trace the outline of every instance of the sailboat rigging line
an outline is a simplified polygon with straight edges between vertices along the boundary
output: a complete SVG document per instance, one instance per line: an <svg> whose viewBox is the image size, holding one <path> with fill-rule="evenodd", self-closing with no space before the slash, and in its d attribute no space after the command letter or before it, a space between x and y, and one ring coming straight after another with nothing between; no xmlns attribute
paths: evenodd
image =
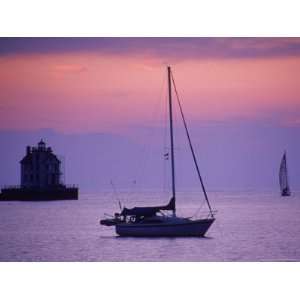
<svg viewBox="0 0 300 300"><path fill-rule="evenodd" d="M207 194L202 178L200 172L196 157L191 140L188 129L186 121L184 115L182 107L179 96L177 90L173 74L171 73L172 82L173 82L174 89L179 107L181 116L182 118L189 144L190 148L193 158L196 169L201 185L205 198L206 201L211 215L213 218L213 213Z"/></svg>
<svg viewBox="0 0 300 300"><path fill-rule="evenodd" d="M169 65L167 69L168 73L168 86L169 104L170 124L170 133L171 149L171 153L172 179L172 197L176 202L176 196L175 198L176 193L175 186L175 168L174 149L174 144L173 127L173 123L172 104L172 97L171 78L171 68ZM176 209L174 206L174 215L176 210Z"/></svg>
<svg viewBox="0 0 300 300"><path fill-rule="evenodd" d="M120 202L121 204L120 199L118 196L118 192L117 194L116 188L112 180L111 179L110 183L112 187L114 194L115 197L119 204L120 207Z"/></svg>

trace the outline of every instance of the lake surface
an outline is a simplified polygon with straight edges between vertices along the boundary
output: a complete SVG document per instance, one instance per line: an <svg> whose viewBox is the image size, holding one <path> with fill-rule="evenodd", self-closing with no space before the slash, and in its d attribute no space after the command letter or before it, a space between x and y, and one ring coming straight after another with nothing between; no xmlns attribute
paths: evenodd
<svg viewBox="0 0 300 300"><path fill-rule="evenodd" d="M81 194L79 201L27 202L0 202L0 261L300 261L300 193L296 193L292 196L283 198L275 192L251 192L216 192L210 193L211 202L213 207L218 210L216 221L209 230L206 238L127 238L117 237L113 227L99 226L99 220L105 212L110 213L118 211L118 204L113 194L109 192L105 192L97 194ZM142 205L160 205L168 202L168 197L154 191L145 191L134 195L124 191L118 195L127 207ZM178 195L178 215L191 216L203 202L203 195L192 191L187 191Z"/></svg>

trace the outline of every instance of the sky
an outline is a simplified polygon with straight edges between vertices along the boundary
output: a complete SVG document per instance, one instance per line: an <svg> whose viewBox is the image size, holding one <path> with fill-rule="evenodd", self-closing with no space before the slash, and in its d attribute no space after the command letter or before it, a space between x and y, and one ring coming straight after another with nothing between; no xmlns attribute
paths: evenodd
<svg viewBox="0 0 300 300"><path fill-rule="evenodd" d="M211 188L240 188L267 187L275 188L278 184L278 167L280 158L284 150L288 150L288 160L292 181L295 187L300 187L299 172L300 158L299 154L300 114L300 38L0 38L0 127L2 163L5 167L0 176L0 185L18 183L19 173L17 161L23 156L26 144L36 144L41 137L47 138L52 147L66 157L67 181L76 182L91 189L123 174L119 181L134 180L140 164L131 164L121 167L121 161L113 169L108 161L114 162L117 156L127 162L140 160L144 161L142 154L144 148L152 148L158 163L150 163L149 178L157 172L154 168L159 165L158 161L165 149L166 99L166 66L171 65L177 87L204 173ZM182 165L187 167L187 156L182 149L187 146L182 136L177 136L178 157L182 156ZM79 158L85 155L84 147L90 153L85 164L87 169L85 175L81 174ZM191 181L188 170L177 174L187 186ZM98 162L96 171L93 159L93 149L98 149L95 154L106 158ZM182 134L178 111L175 111L176 133ZM74 148L83 150L76 156Z"/></svg>

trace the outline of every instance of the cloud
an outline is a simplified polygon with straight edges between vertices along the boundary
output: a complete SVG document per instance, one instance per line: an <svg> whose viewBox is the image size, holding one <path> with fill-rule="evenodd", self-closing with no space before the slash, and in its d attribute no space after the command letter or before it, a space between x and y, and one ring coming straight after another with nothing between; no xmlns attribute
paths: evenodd
<svg viewBox="0 0 300 300"><path fill-rule="evenodd" d="M62 73L79 73L87 71L87 67L81 65L75 64L62 64L54 66L54 71Z"/></svg>
<svg viewBox="0 0 300 300"><path fill-rule="evenodd" d="M281 125L285 127L295 127L300 128L300 118L299 116L297 117L293 117L285 118L281 121Z"/></svg>
<svg viewBox="0 0 300 300"><path fill-rule="evenodd" d="M0 104L0 111L5 112L11 111L15 111L16 107L13 105L7 104L7 102L4 106L4 104ZM2 99L1 99L2 101L4 100Z"/></svg>
<svg viewBox="0 0 300 300"><path fill-rule="evenodd" d="M186 59L217 58L247 58L287 56L300 56L300 38L214 38L207 38L203 37L199 38L130 38L106 38L0 38L0 56L20 54L51 54L60 53L89 52L96 53L103 55L155 56L164 60L173 59L181 60Z"/></svg>

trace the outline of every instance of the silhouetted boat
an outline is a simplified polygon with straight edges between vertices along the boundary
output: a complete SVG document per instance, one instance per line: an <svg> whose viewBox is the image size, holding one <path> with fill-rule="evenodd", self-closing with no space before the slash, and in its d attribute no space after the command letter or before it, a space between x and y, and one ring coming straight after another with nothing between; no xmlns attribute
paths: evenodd
<svg viewBox="0 0 300 300"><path fill-rule="evenodd" d="M171 236L175 237L180 236L204 236L207 231L214 221L215 220L214 213L211 208L205 188L202 180L194 151L186 122L176 88L173 76L170 67L167 68L168 76L169 117L170 125L171 165L172 183L172 197L168 204L163 206L143 207L136 207L129 209L123 208L120 213L115 213L114 217L101 220L100 224L108 226L116 226L116 233L121 236L142 237L158 237ZM173 86L176 96L184 126L190 148L198 177L200 182L209 211L206 217L197 219L180 217L176 216L176 203L175 172L174 140L173 135L173 123L172 100L172 86Z"/></svg>
<svg viewBox="0 0 300 300"><path fill-rule="evenodd" d="M287 161L286 157L286 153L285 151L280 164L279 175L279 180L281 192L281 196L290 196L291 194L288 179Z"/></svg>

